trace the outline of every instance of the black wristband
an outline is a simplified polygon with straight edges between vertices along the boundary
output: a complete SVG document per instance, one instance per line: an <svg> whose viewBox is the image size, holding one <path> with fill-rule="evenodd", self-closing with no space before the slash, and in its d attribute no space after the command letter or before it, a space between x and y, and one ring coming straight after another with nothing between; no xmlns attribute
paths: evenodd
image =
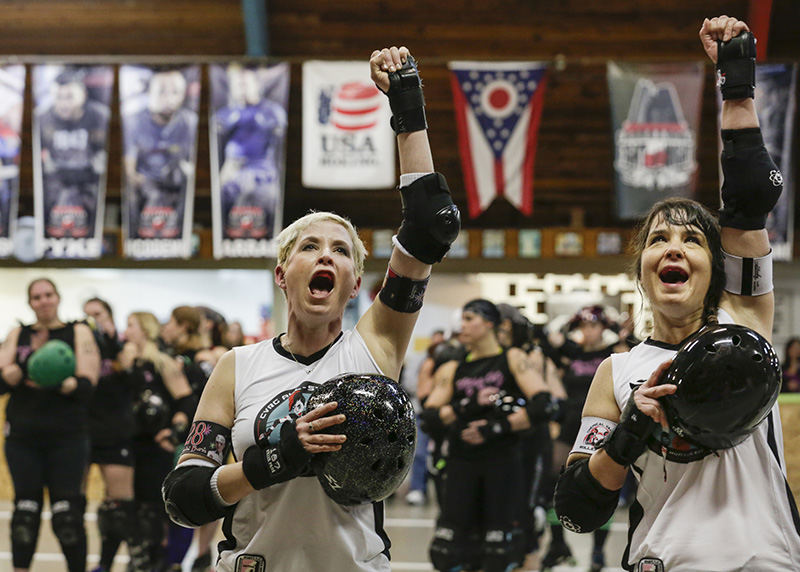
<svg viewBox="0 0 800 572"><path fill-rule="evenodd" d="M424 296L430 277L420 280L416 280L403 276L397 274L390 266L387 271L386 278L383 285L379 293L380 300L388 307L396 311L403 313L415 313L422 308Z"/></svg>
<svg viewBox="0 0 800 572"><path fill-rule="evenodd" d="M555 415L555 410L558 407L553 403L551 394L548 392L540 392L530 398L527 402L525 407L531 426L540 422L552 420Z"/></svg>
<svg viewBox="0 0 800 572"><path fill-rule="evenodd" d="M397 134L402 133L426 130L428 126L425 111L425 104L421 80L414 58L410 56L399 70L389 73L390 85L387 94L393 115L390 122L392 128Z"/></svg>
<svg viewBox="0 0 800 572"><path fill-rule="evenodd" d="M76 388L69 394L73 396L78 400L83 401L88 401L94 390L94 386L88 378L84 376L75 376L77 383Z"/></svg>
<svg viewBox="0 0 800 572"><path fill-rule="evenodd" d="M648 441L657 425L651 418L639 410L634 401L634 391L630 396L622 412L620 422L598 447L605 450L609 457L617 463L624 466L630 465L646 450Z"/></svg>
<svg viewBox="0 0 800 572"><path fill-rule="evenodd" d="M286 421L281 425L279 445L272 447L262 448L257 445L250 446L244 453L242 468L245 476L252 486L257 490L292 479L301 473L311 459L311 454L305 450L297 437L296 429L294 421Z"/></svg>

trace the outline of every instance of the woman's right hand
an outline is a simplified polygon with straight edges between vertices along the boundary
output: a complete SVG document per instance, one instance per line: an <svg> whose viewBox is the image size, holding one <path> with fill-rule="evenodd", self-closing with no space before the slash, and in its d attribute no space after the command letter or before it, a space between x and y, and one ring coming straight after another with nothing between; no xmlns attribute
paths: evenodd
<svg viewBox="0 0 800 572"><path fill-rule="evenodd" d="M661 363L659 366L650 376L647 381L634 391L634 400L637 408L656 422L660 424L665 430L669 430L669 425L665 414L658 400L662 396L673 394L677 391L677 386L673 384L659 384L659 381L666 371L672 362L672 360Z"/></svg>
<svg viewBox="0 0 800 572"><path fill-rule="evenodd" d="M318 453L339 451L347 436L341 434L318 433L319 431L344 422L346 418L344 414L330 415L338 406L338 402L328 402L308 412L296 420L296 429L298 439L306 451L313 454Z"/></svg>

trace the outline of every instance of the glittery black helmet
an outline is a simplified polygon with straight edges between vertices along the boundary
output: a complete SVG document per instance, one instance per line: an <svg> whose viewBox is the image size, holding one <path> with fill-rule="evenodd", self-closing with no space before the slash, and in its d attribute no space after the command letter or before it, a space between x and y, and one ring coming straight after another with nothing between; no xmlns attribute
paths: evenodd
<svg viewBox="0 0 800 572"><path fill-rule="evenodd" d="M758 333L744 326L729 324L713 324L702 328L683 343L660 382L678 385L675 394L662 397L660 401L673 431L690 443L711 450L730 448L744 441L766 417L776 401L781 387L781 371L779 359L770 343Z"/></svg>
<svg viewBox="0 0 800 572"><path fill-rule="evenodd" d="M309 410L328 402L336 401L338 405L336 412L346 415L346 421L320 431L332 434L344 434L347 438L338 452L315 454L312 459L312 467L327 495L339 504L352 505L382 500L394 492L404 479L411 465L416 442L415 412L407 395L395 381L381 375L348 373L331 379L315 390L307 405Z"/></svg>

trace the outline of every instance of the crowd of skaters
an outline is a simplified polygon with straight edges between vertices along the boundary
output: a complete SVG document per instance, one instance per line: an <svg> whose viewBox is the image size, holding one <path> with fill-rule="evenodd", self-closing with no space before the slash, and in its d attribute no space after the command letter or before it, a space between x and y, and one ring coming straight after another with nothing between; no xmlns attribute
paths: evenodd
<svg viewBox="0 0 800 572"><path fill-rule="evenodd" d="M97 464L104 486L104 497L97 510L97 523L101 544L99 563L94 572L110 571L121 543L127 544L130 571L179 570L195 535L198 552L191 569L198 571L211 570L212 556L210 546L219 526L214 522L195 531L179 527L168 520L161 494L162 482L179 455L200 396L211 371L225 350L255 341L244 336L239 322L229 322L218 312L207 307L177 306L163 325L151 311L135 311L125 318L125 330L118 330L112 306L100 296L83 301L84 318L74 321L62 321L59 315L60 294L54 281L42 276L27 286L28 302L36 317L35 323L17 327L6 338L0 351L1 390L10 395L6 410L6 456L15 494L11 525L12 560L15 571L29 569L36 550L46 487L49 495L53 530L64 554L70 572L87 570L87 542L83 516L86 506L86 479L90 465ZM75 373L53 388L42 388L28 378L27 366L30 356L50 340L58 339L74 347Z"/></svg>

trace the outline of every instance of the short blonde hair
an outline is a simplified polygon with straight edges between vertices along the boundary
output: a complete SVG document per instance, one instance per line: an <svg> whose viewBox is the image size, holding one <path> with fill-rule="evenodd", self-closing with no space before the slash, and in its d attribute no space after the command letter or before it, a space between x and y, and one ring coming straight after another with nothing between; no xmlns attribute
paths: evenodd
<svg viewBox="0 0 800 572"><path fill-rule="evenodd" d="M329 221L339 224L347 230L353 244L353 260L357 279L363 274L367 251L353 224L347 219L331 212L310 212L287 226L277 237L277 266L284 266L298 238L306 228L315 223Z"/></svg>

